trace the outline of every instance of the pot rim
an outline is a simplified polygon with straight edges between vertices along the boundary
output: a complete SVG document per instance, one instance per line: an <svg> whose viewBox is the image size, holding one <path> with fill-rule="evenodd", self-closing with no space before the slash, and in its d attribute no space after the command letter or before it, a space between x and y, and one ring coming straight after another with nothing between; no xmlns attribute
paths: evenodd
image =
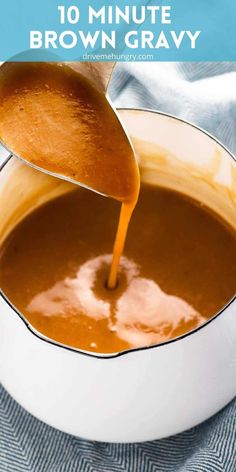
<svg viewBox="0 0 236 472"><path fill-rule="evenodd" d="M226 311L228 307L232 305L236 300L236 295L220 310L211 318L201 325L194 329L189 331L178 337L153 345L133 348L119 352L109 353L95 353L66 345L49 338L45 336L34 328L15 306L13 305L0 288L0 296L23 322L27 329L37 338L54 346L82 355L99 359L111 359L138 352L154 349L160 349L165 346L175 343L193 335L215 321L218 317ZM117 112L122 112L131 111L158 115L173 119L196 129L204 134L209 138L222 147L236 164L236 158L232 152L214 136L207 131L191 122L172 114L153 109L142 107L134 108L130 107L124 108L117 108ZM0 143L9 153L9 155L0 167L0 173L14 155L7 148L4 143L0 139Z"/></svg>

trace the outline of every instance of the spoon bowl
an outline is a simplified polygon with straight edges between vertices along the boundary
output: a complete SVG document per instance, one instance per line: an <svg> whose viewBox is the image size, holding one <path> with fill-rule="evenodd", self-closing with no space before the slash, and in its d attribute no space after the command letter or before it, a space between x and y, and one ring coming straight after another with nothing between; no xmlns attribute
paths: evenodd
<svg viewBox="0 0 236 472"><path fill-rule="evenodd" d="M10 154L20 158L36 169L47 173L51 175L91 189L103 195L107 195L122 201L130 194L136 193L131 183L138 174L138 168L135 160L133 147L116 111L109 99L107 93L107 89L114 67L114 63L98 63L24 62L16 61L3 63L0 68L0 141Z"/></svg>

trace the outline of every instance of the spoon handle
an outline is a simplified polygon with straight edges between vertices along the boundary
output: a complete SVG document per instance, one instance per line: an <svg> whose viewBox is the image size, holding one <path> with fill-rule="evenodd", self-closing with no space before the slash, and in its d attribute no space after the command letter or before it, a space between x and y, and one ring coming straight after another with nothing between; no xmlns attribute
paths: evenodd
<svg viewBox="0 0 236 472"><path fill-rule="evenodd" d="M114 68L116 63L114 62L71 62L67 63L72 69L78 71L90 80L96 88L97 90L106 94L107 90L111 77Z"/></svg>

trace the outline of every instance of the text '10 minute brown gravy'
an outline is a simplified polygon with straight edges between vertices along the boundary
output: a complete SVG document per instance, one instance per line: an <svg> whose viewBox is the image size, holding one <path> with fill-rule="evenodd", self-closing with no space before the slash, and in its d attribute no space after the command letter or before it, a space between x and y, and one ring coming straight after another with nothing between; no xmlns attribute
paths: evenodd
<svg viewBox="0 0 236 472"><path fill-rule="evenodd" d="M18 75L9 73L7 82L2 81L0 96L0 135L12 150L36 165L84 184L121 202L122 207L112 264L111 243L114 238L114 223L118 217L119 207L115 201L81 188L45 204L26 217L18 224L5 241L0 254L0 285L5 294L38 331L50 338L65 344L89 351L109 353L159 343L185 333L203 323L225 305L235 293L236 267L236 238L234 230L205 206L174 191L143 184L134 217L131 222L125 252L120 262L117 285L116 273L130 217L137 200L139 189L139 173L128 141L125 137L114 113L103 94L99 94L86 80L65 66L46 64L17 64ZM107 281L110 286L114 290L108 290Z"/></svg>

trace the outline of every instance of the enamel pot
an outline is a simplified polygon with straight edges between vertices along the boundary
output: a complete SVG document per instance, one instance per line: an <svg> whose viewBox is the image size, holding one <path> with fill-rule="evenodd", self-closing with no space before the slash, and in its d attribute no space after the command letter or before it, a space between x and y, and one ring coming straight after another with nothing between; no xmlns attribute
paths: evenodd
<svg viewBox="0 0 236 472"><path fill-rule="evenodd" d="M58 429L77 436L93 440L112 442L128 442L152 440L175 434L194 426L205 420L225 406L236 394L236 302L235 298L211 319L198 328L176 339L154 346L109 355L90 353L67 347L46 338L34 329L1 292L0 301L0 378L3 385L16 401L37 418ZM120 115L134 144L139 160L142 179L174 188L203 201L227 220L236 228L236 163L231 153L212 137L189 123L164 114L142 110L119 110ZM28 213L45 201L71 189L71 184L57 180L33 169L15 157L6 157L6 151L1 152L2 165L0 175L0 240L4 239L14 225Z"/></svg>

